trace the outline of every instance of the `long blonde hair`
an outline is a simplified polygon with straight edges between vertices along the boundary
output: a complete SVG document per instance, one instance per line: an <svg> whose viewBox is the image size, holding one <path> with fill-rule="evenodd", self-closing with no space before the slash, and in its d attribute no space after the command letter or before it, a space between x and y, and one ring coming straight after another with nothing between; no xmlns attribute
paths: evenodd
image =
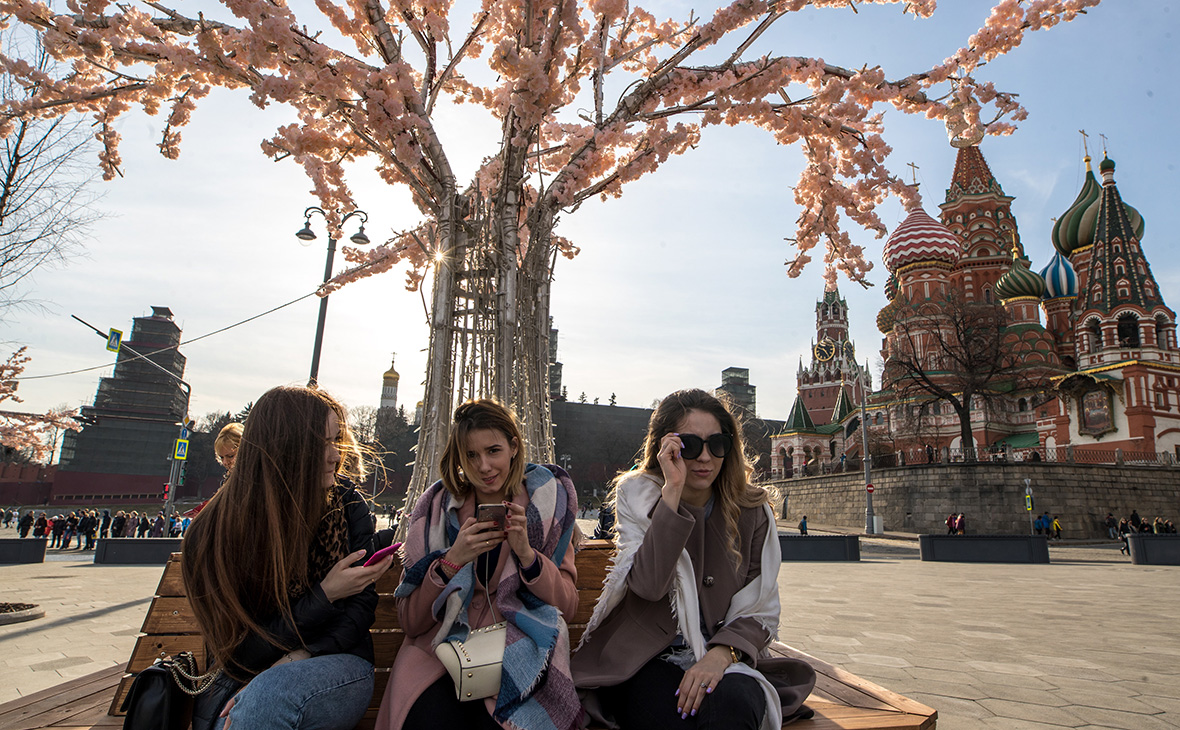
<svg viewBox="0 0 1180 730"><path fill-rule="evenodd" d="M662 469L657 458L663 436L677 431L680 424L690 411L698 411L715 416L723 432L731 436L733 445L723 462L721 470L712 486L715 498L714 509L719 509L724 519L727 548L740 564L738 525L741 509L757 507L771 501L772 495L766 489L749 484L753 468L745 452L741 426L725 399L700 389L687 389L674 392L661 401L650 418L639 467L651 475L662 478Z"/></svg>

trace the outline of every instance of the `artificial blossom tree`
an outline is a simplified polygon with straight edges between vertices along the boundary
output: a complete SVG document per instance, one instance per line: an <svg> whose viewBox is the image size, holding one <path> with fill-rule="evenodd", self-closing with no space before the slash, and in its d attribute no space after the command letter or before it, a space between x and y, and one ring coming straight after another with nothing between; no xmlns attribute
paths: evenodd
<svg viewBox="0 0 1180 730"><path fill-rule="evenodd" d="M958 141L977 141L986 133L1008 133L1024 113L1014 97L975 77L981 65L1021 44L1027 33L1073 19L1100 0L1000 0L964 47L934 67L894 77L878 66L847 68L773 47L769 30L783 18L807 9L856 10L857 6L896 4L921 19L935 12L936 0L735 0L698 18L663 20L623 0L483 0L463 7L441 0L225 0L203 3L200 12L161 1L66 0L64 12L37 0L0 0L3 14L42 32L49 52L70 65L68 74L50 77L16 57L0 56L9 72L40 89L34 97L7 101L0 133L7 133L16 119L82 112L93 116L102 148L100 163L107 178L120 173L116 119L134 108L165 116L160 151L175 158L190 113L214 86L243 90L259 106L286 104L295 116L263 145L268 155L302 164L332 224L353 205L345 165L367 158L387 183L408 188L423 217L421 224L370 250L344 250L354 267L334 280L328 289L405 264L413 288L433 271L429 354L417 466L410 499L428 482L457 397L496 395L519 412L532 454L551 458L548 379L549 288L557 255L573 257L578 248L555 232L558 219L591 198L620 196L625 186L696 146L706 125L748 124L763 128L777 145L800 145L806 161L793 194L799 210L787 274L797 275L819 245L830 281L840 272L861 283L871 265L845 229L847 221L883 235L875 208L889 193L911 200L918 195L887 170L882 108L940 119ZM495 119L501 131L472 180L459 180L435 122L458 102L478 105Z"/></svg>

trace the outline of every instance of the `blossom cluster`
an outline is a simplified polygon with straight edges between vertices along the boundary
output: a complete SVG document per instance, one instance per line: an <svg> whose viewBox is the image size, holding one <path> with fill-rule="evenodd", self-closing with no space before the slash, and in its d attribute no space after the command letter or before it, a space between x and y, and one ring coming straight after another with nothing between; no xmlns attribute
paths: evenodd
<svg viewBox="0 0 1180 730"><path fill-rule="evenodd" d="M356 207L346 178L349 165L366 157L387 184L407 187L425 222L368 251L345 250L354 267L329 285L329 289L404 263L411 288L419 285L435 257L453 246L441 221L460 196L487 213L475 241L520 258L556 251L572 256L578 249L553 230L559 217L592 197L619 197L627 184L658 171L670 158L695 148L709 125L751 125L765 130L776 145L799 145L807 161L792 192L798 209L787 272L795 277L822 245L826 275L864 281L872 264L849 232L849 224L883 235L885 229L875 211L888 194L912 201L918 194L889 171L882 109L893 108L944 122L954 144L975 144L986 134L1009 134L1026 113L1012 96L979 77L983 64L1018 47L1029 33L1072 20L1100 0L998 0L982 27L957 52L928 69L892 80L881 67L846 69L823 60L779 53L748 60L743 53L775 20L805 9L847 10L849 0L730 0L703 19L661 20L627 0L482 0L469 24L456 21L452 0L314 0L315 17L297 17L292 5L265 0L222 0L216 11L193 16L159 1L115 4L105 0L68 0L65 13L40 0L0 0L0 14L41 31L50 54L69 65L70 73L54 78L1 51L0 64L12 77L43 90L34 97L2 104L0 136L17 116L80 113L94 116L104 177L122 174L116 120L134 108L166 116L159 151L172 159L181 153L182 132L199 102L215 87L247 90L255 105L286 104L298 117L262 143L262 152L277 159L290 157L302 167L328 217ZM460 181L434 123L442 102L478 104L499 122L504 133L470 182ZM863 0L862 4L897 5L921 19L936 11L936 0ZM706 48L731 54L719 64L696 62ZM624 89L613 106L606 100L610 89Z"/></svg>

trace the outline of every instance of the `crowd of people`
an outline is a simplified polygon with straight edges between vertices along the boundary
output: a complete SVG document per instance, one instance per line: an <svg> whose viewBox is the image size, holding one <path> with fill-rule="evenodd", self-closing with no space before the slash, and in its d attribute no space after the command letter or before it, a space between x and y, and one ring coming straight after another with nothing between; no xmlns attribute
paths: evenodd
<svg viewBox="0 0 1180 730"><path fill-rule="evenodd" d="M1122 553L1128 554L1130 550L1128 540L1128 534L1177 534L1177 529L1173 521L1157 516L1153 519L1141 517L1135 509L1130 515L1116 521L1113 513L1108 513L1104 523L1109 535L1112 539L1119 539L1122 544L1120 549Z"/></svg>
<svg viewBox="0 0 1180 730"><path fill-rule="evenodd" d="M48 547L63 550L95 550L97 539L137 537L182 537L191 522L191 517L177 514L167 516L160 510L153 519L148 512L116 510L113 515L111 509L85 509L60 513L50 516L47 512L30 509L23 511L15 507L4 510L2 514L3 523L6 528L14 524L21 538L49 538Z"/></svg>

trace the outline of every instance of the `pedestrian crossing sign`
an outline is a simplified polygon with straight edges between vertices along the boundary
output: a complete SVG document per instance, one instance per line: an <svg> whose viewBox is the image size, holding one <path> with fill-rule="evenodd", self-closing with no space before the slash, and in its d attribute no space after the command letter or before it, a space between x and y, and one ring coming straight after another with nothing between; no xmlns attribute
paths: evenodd
<svg viewBox="0 0 1180 730"><path fill-rule="evenodd" d="M117 352L120 350L123 333L121 330L113 329L113 328L109 330L106 347L107 351Z"/></svg>
<svg viewBox="0 0 1180 730"><path fill-rule="evenodd" d="M187 459L187 451L189 443L188 439L178 439L175 445L175 449L173 458L176 460L183 461Z"/></svg>

